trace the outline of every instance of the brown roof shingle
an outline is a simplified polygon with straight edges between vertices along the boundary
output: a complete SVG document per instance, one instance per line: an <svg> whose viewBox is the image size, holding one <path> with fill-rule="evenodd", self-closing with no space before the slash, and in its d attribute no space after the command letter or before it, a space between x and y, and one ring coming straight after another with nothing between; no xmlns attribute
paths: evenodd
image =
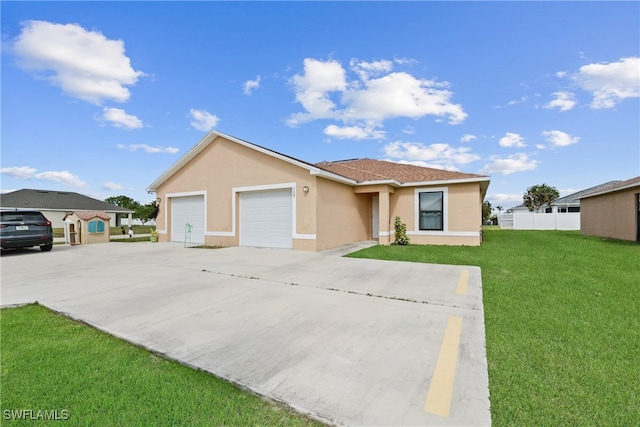
<svg viewBox="0 0 640 427"><path fill-rule="evenodd" d="M380 160L370 159L354 159L333 162L327 161L318 163L314 165L321 169L340 175L358 182L370 181L391 180L396 181L402 184L416 182L441 181L480 178L489 178L484 175L472 174L398 163Z"/></svg>

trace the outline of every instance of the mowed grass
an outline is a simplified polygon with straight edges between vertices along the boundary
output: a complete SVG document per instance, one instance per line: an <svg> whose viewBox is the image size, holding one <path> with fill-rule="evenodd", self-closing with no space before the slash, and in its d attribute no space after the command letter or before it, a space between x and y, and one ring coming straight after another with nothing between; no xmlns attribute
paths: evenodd
<svg viewBox="0 0 640 427"><path fill-rule="evenodd" d="M350 256L392 260L481 266L482 276L492 419L495 426L640 426L640 244L582 236L579 232L547 231L518 231L487 228L484 232L484 243L479 247L416 246L378 246L360 251Z"/></svg>
<svg viewBox="0 0 640 427"><path fill-rule="evenodd" d="M1 342L0 395L1 425L47 425L56 424L74 426L172 426L267 425L304 426L318 424L279 405L273 404L209 374L160 357L148 351L50 311L38 304L16 308L5 308L0 311ZM12 411L33 411L26 416L34 421L12 419ZM59 421L46 421L46 417L57 417Z"/></svg>

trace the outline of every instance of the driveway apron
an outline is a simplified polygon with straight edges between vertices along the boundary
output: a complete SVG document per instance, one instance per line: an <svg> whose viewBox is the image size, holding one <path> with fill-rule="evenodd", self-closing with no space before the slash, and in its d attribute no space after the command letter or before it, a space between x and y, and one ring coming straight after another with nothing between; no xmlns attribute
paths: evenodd
<svg viewBox="0 0 640 427"><path fill-rule="evenodd" d="M480 268L471 266L455 266L344 258L339 250L320 253L239 247L212 250L188 248L172 243L142 243L129 244L117 243L81 246L55 246L52 252L27 251L2 254L2 306L18 305L36 301L54 310L194 367L203 369L330 424L365 425L485 426L491 425Z"/></svg>

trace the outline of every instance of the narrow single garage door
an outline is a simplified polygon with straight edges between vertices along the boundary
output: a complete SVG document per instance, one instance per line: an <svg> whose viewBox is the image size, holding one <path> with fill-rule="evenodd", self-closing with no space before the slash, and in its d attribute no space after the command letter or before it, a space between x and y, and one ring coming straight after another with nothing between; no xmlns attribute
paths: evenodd
<svg viewBox="0 0 640 427"><path fill-rule="evenodd" d="M174 242L185 242L185 237L187 242L204 244L205 220L205 216L204 195L197 195L195 196L171 197L171 240ZM187 224L191 224L191 233L189 237Z"/></svg>
<svg viewBox="0 0 640 427"><path fill-rule="evenodd" d="M285 190L261 191L241 193L240 200L240 246L248 246L282 248L292 248L292 189L283 189Z"/></svg>

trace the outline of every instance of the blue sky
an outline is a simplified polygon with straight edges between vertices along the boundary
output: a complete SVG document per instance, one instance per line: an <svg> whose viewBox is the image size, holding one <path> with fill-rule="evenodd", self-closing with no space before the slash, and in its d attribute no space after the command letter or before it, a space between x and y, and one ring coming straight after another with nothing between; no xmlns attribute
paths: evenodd
<svg viewBox="0 0 640 427"><path fill-rule="evenodd" d="M212 128L308 162L365 157L491 175L487 201L508 208L519 204L528 186L544 183L557 187L563 196L610 180L624 180L640 175L640 2L76 2L1 2L2 44L1 191L29 188L74 191L101 199L122 194L146 204L156 198L144 190Z"/></svg>

